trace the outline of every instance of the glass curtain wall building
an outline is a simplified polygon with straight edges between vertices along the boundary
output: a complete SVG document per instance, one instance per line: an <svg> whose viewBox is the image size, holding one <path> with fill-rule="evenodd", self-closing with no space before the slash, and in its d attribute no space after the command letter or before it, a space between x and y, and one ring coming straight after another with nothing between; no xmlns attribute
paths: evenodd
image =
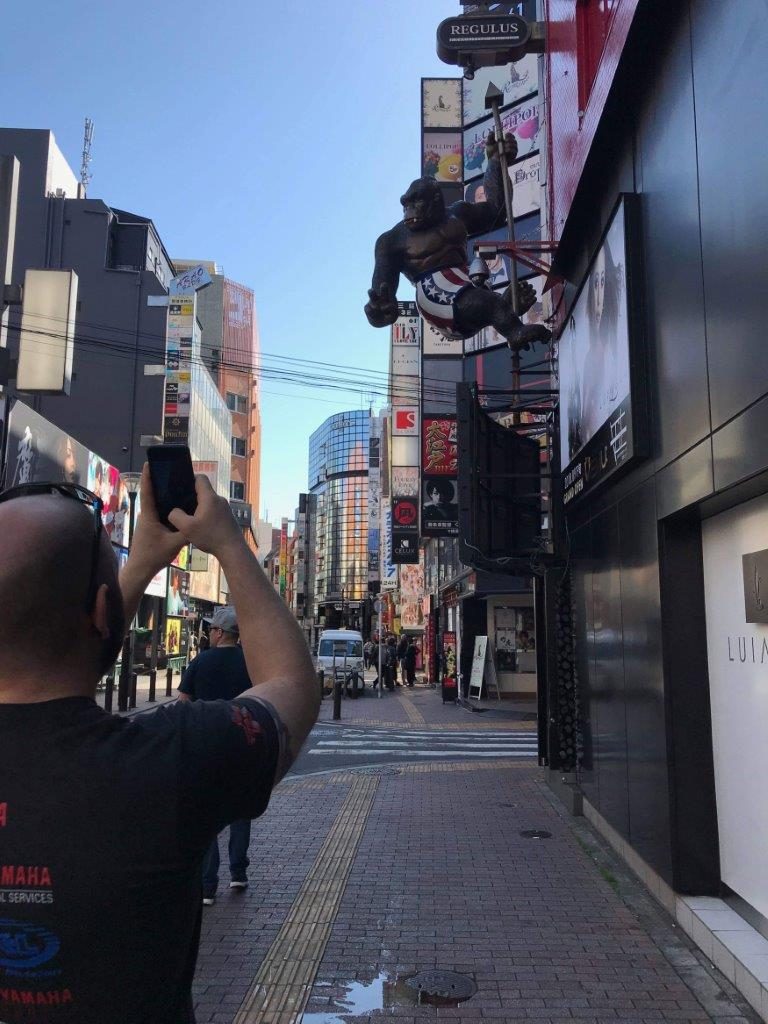
<svg viewBox="0 0 768 1024"><path fill-rule="evenodd" d="M309 490L316 498L315 528L313 532L315 573L314 604L315 621L330 627L347 626L358 629L362 620L362 604L368 594L368 462L370 427L369 411L354 410L330 416L311 436L309 442Z"/></svg>

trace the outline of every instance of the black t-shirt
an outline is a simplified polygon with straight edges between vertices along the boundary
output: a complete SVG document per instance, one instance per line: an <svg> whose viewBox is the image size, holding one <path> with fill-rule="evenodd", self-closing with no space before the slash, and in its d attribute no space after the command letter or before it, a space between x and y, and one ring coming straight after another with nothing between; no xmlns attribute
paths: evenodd
<svg viewBox="0 0 768 1024"><path fill-rule="evenodd" d="M225 825L237 819L258 817L266 809L274 780L278 751L278 733L271 711L258 700L181 702L129 719L109 715L87 697L24 705L0 705L0 1020L6 1024L188 1024L192 1019L190 991L199 942L201 909L201 860L211 841Z"/></svg>
<svg viewBox="0 0 768 1024"><path fill-rule="evenodd" d="M178 690L197 700L231 700L251 687L243 651L241 646L229 646L212 648L201 653L187 666Z"/></svg>

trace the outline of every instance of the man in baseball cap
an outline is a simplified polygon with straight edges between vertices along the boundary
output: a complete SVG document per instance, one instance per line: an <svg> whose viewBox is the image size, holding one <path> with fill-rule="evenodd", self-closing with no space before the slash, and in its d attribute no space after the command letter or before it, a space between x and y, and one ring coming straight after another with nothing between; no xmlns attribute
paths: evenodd
<svg viewBox="0 0 768 1024"><path fill-rule="evenodd" d="M178 689L180 701L195 701L232 700L251 687L243 651L239 643L239 628L234 607L226 606L216 610L209 622L210 648L201 652L189 665L184 673ZM228 849L231 880L229 888L240 891L247 888L248 849L250 840L251 819L240 819L230 824ZM214 904L217 889L220 858L218 839L213 839L203 863L203 904L208 907Z"/></svg>

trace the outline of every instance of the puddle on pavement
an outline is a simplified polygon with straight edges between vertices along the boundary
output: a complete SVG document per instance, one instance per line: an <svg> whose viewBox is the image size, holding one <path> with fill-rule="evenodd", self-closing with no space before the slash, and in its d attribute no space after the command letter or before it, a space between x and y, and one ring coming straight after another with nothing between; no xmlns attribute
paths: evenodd
<svg viewBox="0 0 768 1024"><path fill-rule="evenodd" d="M333 1008L317 1012L305 1012L301 1018L302 1024L346 1024L377 1010L381 1011L404 1006L432 1005L439 1007L456 1007L468 999L478 990L470 978L461 978L463 984L455 985L451 982L461 976L451 975L446 979L442 977L442 972L427 972L427 974L412 974L394 979L386 973L381 973L370 982L350 981L342 983L344 995L335 997ZM431 974L440 974L440 983L436 985L431 983ZM319 983L316 988L338 987L327 983Z"/></svg>

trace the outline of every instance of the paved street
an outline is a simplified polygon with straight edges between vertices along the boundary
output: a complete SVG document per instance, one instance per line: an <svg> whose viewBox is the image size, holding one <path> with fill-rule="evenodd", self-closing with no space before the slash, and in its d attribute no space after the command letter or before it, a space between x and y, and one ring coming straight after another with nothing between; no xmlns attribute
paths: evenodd
<svg viewBox="0 0 768 1024"><path fill-rule="evenodd" d="M277 787L267 812L252 828L250 888L242 894L228 889L225 840L222 836L222 885L215 905L204 910L201 950L194 990L198 1024L370 1024L390 1017L399 1024L436 1020L599 1024L607 1020L631 1024L744 1024L758 1020L727 980L717 973L583 819L570 817L544 784L535 756L535 726L523 706L499 709L493 724L441 702L437 691L419 688L374 700L344 701L341 725L327 724L331 701L324 701L321 720L294 771ZM470 997L436 1001L420 985L435 989L437 980L420 972L451 971L437 986Z"/></svg>
<svg viewBox="0 0 768 1024"><path fill-rule="evenodd" d="M300 774L341 767L441 759L455 761L495 758L535 759L537 755L536 734L531 731L513 731L467 730L447 732L438 728L426 730L411 729L399 731L391 729L321 726L314 729L300 759L294 767L294 772Z"/></svg>

